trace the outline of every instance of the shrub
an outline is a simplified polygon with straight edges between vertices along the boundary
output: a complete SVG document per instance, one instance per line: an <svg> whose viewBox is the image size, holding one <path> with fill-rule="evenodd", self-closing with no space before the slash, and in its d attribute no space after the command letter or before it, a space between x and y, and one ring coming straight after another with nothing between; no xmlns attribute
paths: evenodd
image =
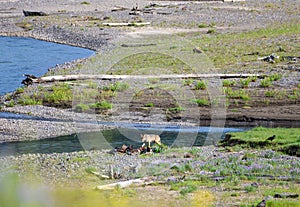
<svg viewBox="0 0 300 207"><path fill-rule="evenodd" d="M270 75L272 76L269 76L270 81L277 81L281 79L282 77L282 75L277 73L274 74Z"/></svg>
<svg viewBox="0 0 300 207"><path fill-rule="evenodd" d="M207 34L212 34L216 32L216 30L214 29L209 29L207 32Z"/></svg>
<svg viewBox="0 0 300 207"><path fill-rule="evenodd" d="M252 79L246 78L248 79L240 79L240 83L243 88L247 88L248 87L251 80Z"/></svg>
<svg viewBox="0 0 300 207"><path fill-rule="evenodd" d="M23 93L24 91L24 87L20 87L16 89L16 93Z"/></svg>
<svg viewBox="0 0 300 207"><path fill-rule="evenodd" d="M205 90L207 87L205 82L203 81L197 81L195 88L197 90Z"/></svg>
<svg viewBox="0 0 300 207"><path fill-rule="evenodd" d="M276 93L276 91L274 90L269 90L265 92L265 96L268 97L275 97Z"/></svg>
<svg viewBox="0 0 300 207"><path fill-rule="evenodd" d="M14 107L15 105L15 104L14 100L10 100L9 102L5 104L7 107Z"/></svg>
<svg viewBox="0 0 300 207"><path fill-rule="evenodd" d="M99 109L110 109L112 108L112 104L108 102L105 100L94 104L92 104L90 106L90 108Z"/></svg>
<svg viewBox="0 0 300 207"><path fill-rule="evenodd" d="M171 112L176 112L185 111L186 109L182 107L176 107L172 108L167 109Z"/></svg>
<svg viewBox="0 0 300 207"><path fill-rule="evenodd" d="M206 28L210 26L204 23L201 23L197 25L199 26L197 27L202 28Z"/></svg>
<svg viewBox="0 0 300 207"><path fill-rule="evenodd" d="M125 82L117 82L109 86L104 86L103 89L104 91L108 91L110 90L114 92L117 91L121 92L127 90L129 88L129 84Z"/></svg>
<svg viewBox="0 0 300 207"><path fill-rule="evenodd" d="M199 106L209 106L210 104L210 102L206 99L194 99L191 101L195 103Z"/></svg>
<svg viewBox="0 0 300 207"><path fill-rule="evenodd" d="M234 80L230 80L226 79L224 80L223 81L223 86L226 87L232 86L235 85L236 82Z"/></svg>
<svg viewBox="0 0 300 207"><path fill-rule="evenodd" d="M89 110L90 108L88 105L84 104L78 104L76 105L74 110L77 112L84 112Z"/></svg>
<svg viewBox="0 0 300 207"><path fill-rule="evenodd" d="M18 100L18 104L23 105L41 105L42 103L42 101L40 100L38 100L34 98L32 98L28 96L25 96L19 99Z"/></svg>
<svg viewBox="0 0 300 207"><path fill-rule="evenodd" d="M193 82L193 80L191 79L187 79L185 80L184 80L183 84L186 86L188 86L192 84Z"/></svg>
<svg viewBox="0 0 300 207"><path fill-rule="evenodd" d="M225 90L224 91L229 98L237 99L250 100L250 97L248 93L244 90L237 90L235 91L230 88L225 88Z"/></svg>
<svg viewBox="0 0 300 207"><path fill-rule="evenodd" d="M268 78L263 78L265 79L261 80L260 86L263 87L269 87L273 84L272 83L271 79L267 77Z"/></svg>
<svg viewBox="0 0 300 207"><path fill-rule="evenodd" d="M144 105L146 106L144 107L154 107L154 103L148 103Z"/></svg>

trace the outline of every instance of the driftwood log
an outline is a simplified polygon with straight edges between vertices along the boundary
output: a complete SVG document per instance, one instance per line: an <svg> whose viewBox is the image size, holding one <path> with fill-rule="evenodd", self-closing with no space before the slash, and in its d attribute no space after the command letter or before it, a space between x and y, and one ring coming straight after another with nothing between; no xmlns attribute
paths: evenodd
<svg viewBox="0 0 300 207"><path fill-rule="evenodd" d="M109 190L113 189L117 187L124 188L129 187L133 185L136 186L140 186L149 185L153 183L153 181L148 181L148 179L131 179L133 180L122 181L110 184L98 186L97 185L96 189L101 190Z"/></svg>
<svg viewBox="0 0 300 207"><path fill-rule="evenodd" d="M212 78L219 78L223 79L232 78L242 78L253 77L264 78L265 76L266 75L256 74L186 74L158 75L160 76L154 75L105 75L107 74L97 75L80 74L78 75L67 75L49 76L41 77L37 78L33 76L28 75L26 79L22 82L26 85L25 83L28 83L28 85L35 83L53 82L60 81L65 81L86 80L91 80L95 79L100 80L110 80L114 79L116 80L137 79L151 79L155 78L160 79L186 79L191 78L195 79Z"/></svg>
<svg viewBox="0 0 300 207"><path fill-rule="evenodd" d="M33 11L27 11L23 10L24 17L25 16L47 16L47 14L43 12Z"/></svg>

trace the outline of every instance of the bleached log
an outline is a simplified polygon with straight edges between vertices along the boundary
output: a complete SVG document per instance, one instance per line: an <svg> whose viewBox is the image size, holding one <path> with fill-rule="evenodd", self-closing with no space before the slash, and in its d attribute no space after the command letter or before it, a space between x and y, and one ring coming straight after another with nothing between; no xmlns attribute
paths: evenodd
<svg viewBox="0 0 300 207"><path fill-rule="evenodd" d="M65 81L86 80L96 79L103 80L110 80L114 79L116 80L137 79L155 79L153 78L162 79L186 79L190 78L194 79L213 78L219 78L223 79L234 78L242 78L253 77L264 78L265 76L266 75L256 74L182 74L160 75L108 75L104 74L100 75L92 75L81 74L77 75L69 75L47 76L38 78L32 77L26 77L33 83L56 82L54 81Z"/></svg>
<svg viewBox="0 0 300 207"><path fill-rule="evenodd" d="M110 190L116 188L117 186L121 188L125 188L130 186L133 185L137 186L148 185L152 183L153 182L146 182L146 180L140 179L132 179L134 180L123 181L115 183L105 185L97 186L96 189L101 190Z"/></svg>

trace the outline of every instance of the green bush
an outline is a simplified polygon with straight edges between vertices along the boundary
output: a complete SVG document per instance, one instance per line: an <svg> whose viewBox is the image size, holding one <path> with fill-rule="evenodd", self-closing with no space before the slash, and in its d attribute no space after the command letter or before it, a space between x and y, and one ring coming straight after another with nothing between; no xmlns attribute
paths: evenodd
<svg viewBox="0 0 300 207"><path fill-rule="evenodd" d="M270 87L272 84L272 80L269 78L267 77L262 80L261 81L260 86L263 87Z"/></svg>
<svg viewBox="0 0 300 207"><path fill-rule="evenodd" d="M240 83L243 88L247 88L248 87L250 82L251 82L251 79L249 78L245 79L240 79Z"/></svg>
<svg viewBox="0 0 300 207"><path fill-rule="evenodd" d="M74 110L77 112L84 112L89 110L90 108L88 105L84 104L78 104L76 105Z"/></svg>
<svg viewBox="0 0 300 207"><path fill-rule="evenodd" d="M176 107L172 108L167 109L171 112L175 112L176 113L181 111L185 111L186 109L182 107Z"/></svg>
<svg viewBox="0 0 300 207"><path fill-rule="evenodd" d="M210 104L209 100L207 99L193 99L192 102L197 104L199 106L209 106Z"/></svg>
<svg viewBox="0 0 300 207"><path fill-rule="evenodd" d="M197 81L196 84L195 89L198 90L205 90L207 87L206 83L203 81Z"/></svg>
<svg viewBox="0 0 300 207"><path fill-rule="evenodd" d="M236 82L234 80L230 80L226 79L224 80L223 81L223 86L226 87L232 86L235 85Z"/></svg>
<svg viewBox="0 0 300 207"><path fill-rule="evenodd" d="M108 102L106 100L93 104L90 105L90 108L99 109L112 109L112 104Z"/></svg>
<svg viewBox="0 0 300 207"><path fill-rule="evenodd" d="M277 73L274 74L270 75L272 76L269 76L270 81L277 81L281 79L282 77L282 75Z"/></svg>
<svg viewBox="0 0 300 207"><path fill-rule="evenodd" d="M144 107L154 107L154 103L148 103L144 105L146 106Z"/></svg>

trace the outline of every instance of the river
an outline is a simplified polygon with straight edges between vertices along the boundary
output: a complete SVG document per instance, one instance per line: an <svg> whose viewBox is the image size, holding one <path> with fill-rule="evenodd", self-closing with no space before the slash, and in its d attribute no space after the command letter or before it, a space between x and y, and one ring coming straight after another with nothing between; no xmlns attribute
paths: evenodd
<svg viewBox="0 0 300 207"><path fill-rule="evenodd" d="M22 85L21 83L24 78L23 74L31 74L36 76L40 76L46 73L48 69L54 67L58 64L60 64L78 59L85 58L93 55L94 51L87 49L66 45L49 42L38 40L32 38L14 37L6 37L0 36L0 95L7 94L5 93L11 92Z"/></svg>

